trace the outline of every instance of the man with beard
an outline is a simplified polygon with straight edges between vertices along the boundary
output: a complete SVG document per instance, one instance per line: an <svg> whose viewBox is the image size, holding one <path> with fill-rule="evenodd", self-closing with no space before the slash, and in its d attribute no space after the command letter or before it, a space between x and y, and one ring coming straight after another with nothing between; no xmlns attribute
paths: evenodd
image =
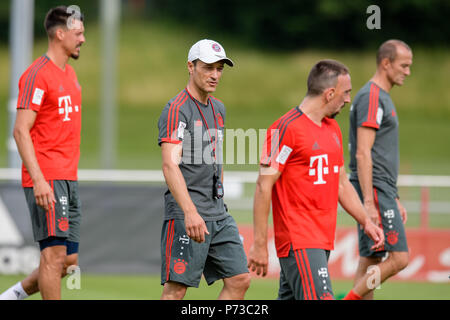
<svg viewBox="0 0 450 320"><path fill-rule="evenodd" d="M61 299L61 278L66 275L68 266L78 265L78 249L80 230L81 211L78 193L77 175L80 152L81 112L81 88L74 70L68 63L69 58L78 59L81 45L85 42L84 34L83 15L71 7L59 6L50 10L45 17L44 26L48 36L48 51L32 63L20 78L16 120L14 130L14 135L23 164L22 169L22 183L31 217L34 239L38 242L41 250L39 267L26 278L0 295L0 299L23 299L39 291L43 299Z"/></svg>
<svg viewBox="0 0 450 320"><path fill-rule="evenodd" d="M348 69L342 63L332 60L321 60L313 67L308 77L308 92L303 101L279 119L268 129L260 163L260 171L256 186L254 201L254 243L249 253L249 268L262 276L267 275L268 263L267 234L270 205L272 201L275 244L281 268L278 299L314 300L334 298L328 271L328 260L330 252L334 247L338 203L363 226L365 232L374 241L373 248L380 248L384 241L382 231L371 222L346 174L344 166L341 131L334 118L346 104L350 102L351 81Z"/></svg>

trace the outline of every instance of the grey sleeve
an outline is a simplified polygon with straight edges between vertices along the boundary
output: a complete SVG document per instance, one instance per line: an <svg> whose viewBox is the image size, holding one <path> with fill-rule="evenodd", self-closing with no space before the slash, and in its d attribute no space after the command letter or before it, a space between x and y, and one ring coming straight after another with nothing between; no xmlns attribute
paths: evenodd
<svg viewBox="0 0 450 320"><path fill-rule="evenodd" d="M187 118L184 113L179 108L175 108L172 104L167 104L164 108L159 119L158 124L159 133L158 138L158 144L160 145L164 142L178 144L182 142L184 137L184 130L187 126L188 123Z"/></svg>
<svg viewBox="0 0 450 320"><path fill-rule="evenodd" d="M357 127L370 127L378 130L380 126L383 114L382 107L378 95L368 92L361 95L354 105L356 113Z"/></svg>

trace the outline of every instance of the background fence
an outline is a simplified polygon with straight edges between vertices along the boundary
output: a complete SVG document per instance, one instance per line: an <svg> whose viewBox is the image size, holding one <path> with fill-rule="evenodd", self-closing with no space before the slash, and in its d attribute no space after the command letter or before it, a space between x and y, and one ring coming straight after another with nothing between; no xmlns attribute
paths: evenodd
<svg viewBox="0 0 450 320"><path fill-rule="evenodd" d="M160 231L162 224L164 208L163 195L166 189L162 172L157 170L80 170L79 174L81 199L83 204L80 265L84 272L103 273L151 273L158 274L160 270ZM410 265L395 277L399 280L407 280L441 282L448 281L450 274L450 192L450 176L400 176L399 185L401 189L402 201L408 211L407 235L411 253ZM18 182L20 178L20 169L0 169L0 180L4 181L0 186L0 274L28 273L38 265L39 257L38 247L33 242L30 222L22 189ZM257 172L225 172L225 200L238 223L247 253L253 241L252 218L253 193ZM334 250L330 258L330 274L336 279L351 279L356 269L358 258L356 229L352 220L338 207L338 227ZM268 276L279 277L279 266L274 246L272 228L270 228L269 239L270 263Z"/></svg>

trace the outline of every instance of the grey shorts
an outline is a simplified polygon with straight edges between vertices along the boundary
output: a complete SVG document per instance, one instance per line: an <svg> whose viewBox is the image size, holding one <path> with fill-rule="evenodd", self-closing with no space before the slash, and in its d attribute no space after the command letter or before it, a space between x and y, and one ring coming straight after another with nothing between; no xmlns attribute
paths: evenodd
<svg viewBox="0 0 450 320"><path fill-rule="evenodd" d="M305 249L293 250L291 246L288 257L279 258L281 268L280 275L280 285L278 295L278 300L330 300L334 299L330 277L328 271L328 260L330 251L321 249Z"/></svg>
<svg viewBox="0 0 450 320"><path fill-rule="evenodd" d="M78 193L78 182L65 180L50 180L49 183L54 192L56 202L52 208L47 211L36 204L33 188L29 187L24 188L24 191L31 218L34 240L38 242L51 237L55 237L64 238L72 242L79 242L80 238L81 210L81 202Z"/></svg>
<svg viewBox="0 0 450 320"><path fill-rule="evenodd" d="M359 252L361 257L384 257L387 252L397 251L402 252L408 252L408 247L404 225L395 199L395 195L387 191L389 187L383 188L378 187L374 187L374 200L380 216L381 223L380 227L383 229L385 237L385 246L376 251L372 251L370 248L374 243L364 232L364 231L359 224L358 226ZM358 193L361 200L363 199L362 192L357 181L351 180L352 183Z"/></svg>
<svg viewBox="0 0 450 320"><path fill-rule="evenodd" d="M189 287L198 287L203 274L209 286L217 280L227 278L244 273L248 273L247 260L246 256L236 223L232 217L229 216L222 220L205 222L210 235L205 235L205 242L201 243L196 242L190 239L186 233L184 220L177 219L165 220L163 224L161 236L161 255L162 259L161 276L161 284L170 281L181 283Z"/></svg>

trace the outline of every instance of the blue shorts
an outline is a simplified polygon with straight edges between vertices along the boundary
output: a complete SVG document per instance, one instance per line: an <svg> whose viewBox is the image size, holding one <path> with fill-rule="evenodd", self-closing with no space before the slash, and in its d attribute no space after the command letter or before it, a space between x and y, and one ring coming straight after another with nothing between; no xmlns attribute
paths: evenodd
<svg viewBox="0 0 450 320"><path fill-rule="evenodd" d="M67 255L75 254L78 253L79 243L77 242L70 241L65 238L59 237L50 237L43 240L39 241L39 245L41 251L48 247L56 246L60 246L61 245L66 246L67 250Z"/></svg>

